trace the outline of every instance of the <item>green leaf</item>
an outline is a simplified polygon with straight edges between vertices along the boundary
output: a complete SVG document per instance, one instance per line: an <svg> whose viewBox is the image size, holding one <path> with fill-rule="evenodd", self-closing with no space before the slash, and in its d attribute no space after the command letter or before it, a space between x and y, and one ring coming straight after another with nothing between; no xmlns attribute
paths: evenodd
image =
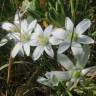
<svg viewBox="0 0 96 96"><path fill-rule="evenodd" d="M73 96L71 92L67 91L67 92L69 96Z"/></svg>
<svg viewBox="0 0 96 96"><path fill-rule="evenodd" d="M92 36L96 36L96 31L92 33Z"/></svg>
<svg viewBox="0 0 96 96"><path fill-rule="evenodd" d="M30 2L29 9L32 11L34 11L40 8L39 4L39 0L33 0Z"/></svg>
<svg viewBox="0 0 96 96"><path fill-rule="evenodd" d="M25 64L25 62L27 63L29 62L24 61L16 61L12 64ZM1 66L0 67L0 71L1 71L9 66L9 64L5 64Z"/></svg>

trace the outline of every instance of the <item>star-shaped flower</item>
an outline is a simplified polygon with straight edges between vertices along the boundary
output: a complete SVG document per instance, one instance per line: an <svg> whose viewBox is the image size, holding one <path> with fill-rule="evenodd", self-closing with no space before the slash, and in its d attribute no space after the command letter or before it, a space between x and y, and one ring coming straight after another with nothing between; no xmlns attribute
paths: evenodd
<svg viewBox="0 0 96 96"><path fill-rule="evenodd" d="M62 28L57 28L53 31L52 35L53 35L50 40L51 43L55 45L61 44L59 46L58 52L59 54L64 52L65 51L71 46L72 51L74 52L74 47L77 48L75 47L79 48L77 47L82 45L79 44L89 44L94 43L94 40L91 38L85 35L82 34L86 31L87 31L88 27L89 29L91 25L91 21L89 19L85 19L80 22L76 27L75 29L74 26L74 25L70 18L66 17L65 22L65 30Z"/></svg>
<svg viewBox="0 0 96 96"><path fill-rule="evenodd" d="M33 60L35 60L39 59L39 58L43 52L45 49L45 51L49 56L53 57L54 55L54 53L50 43L49 40L52 30L52 25L50 25L43 31L40 25L38 23L35 29L35 31L32 38L33 39L32 43L34 43L31 45L36 46L37 46L35 50L34 51L32 56Z"/></svg>
<svg viewBox="0 0 96 96"><path fill-rule="evenodd" d="M35 27L35 26L37 22L37 20L34 20L29 23L28 23L26 19L22 20L20 20L20 12L19 14L17 13L16 12L14 20L14 24L8 22L4 22L2 25L2 28L9 32L5 37L5 38L2 39L0 43L0 47L1 46L5 45L8 41L8 40L12 40L13 39L14 40L16 44L12 51L12 56L13 58L17 55L18 51L20 53L21 52L24 56L24 51L26 55L29 56L30 54L30 50L31 42L32 32Z"/></svg>
<svg viewBox="0 0 96 96"><path fill-rule="evenodd" d="M14 39L16 42L16 44L12 51L12 57L14 58L17 54L17 53L21 51L24 55L24 51L27 56L31 55L30 54L30 47L32 44L32 40L31 40L33 32L32 34L32 32L36 25L37 20L33 20L29 25L26 19L25 19L21 21L21 31L16 34L12 34L14 35Z"/></svg>

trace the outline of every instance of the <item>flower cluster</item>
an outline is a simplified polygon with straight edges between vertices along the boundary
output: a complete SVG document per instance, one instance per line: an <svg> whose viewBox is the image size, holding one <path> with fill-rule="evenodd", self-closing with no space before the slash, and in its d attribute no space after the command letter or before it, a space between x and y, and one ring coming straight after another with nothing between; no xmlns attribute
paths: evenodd
<svg viewBox="0 0 96 96"><path fill-rule="evenodd" d="M47 26L43 31L43 29L40 24L38 24L37 20L33 20L30 22L29 23L27 19L19 19L21 18L21 14L20 13L16 13L13 23L5 22L2 24L2 28L7 31L8 31L8 34L1 40L0 45L1 46L5 45L8 41L13 40L15 45L13 48L12 52L11 54L14 59L18 53L21 53L24 57L24 54L28 56L30 56L31 52L30 53L30 48L36 46L36 47L32 54L32 58L34 61L40 58L40 56L44 53L42 52L46 52L46 54L52 58L54 57L54 52L52 48L52 46L55 47L55 45L58 49L57 54L57 62L63 66L67 71L54 71L48 72L45 74L46 78L42 77L38 78L38 82L51 87L53 86L57 86L58 84L58 82L65 81L67 80L69 82L66 82L66 86L71 86L75 81L75 83L79 81L81 74L82 76L82 71L86 64L88 60L90 52L88 44L94 43L94 40L91 38L83 34L85 32L89 29L91 25L91 21L89 19L85 19L80 22L75 28L74 25L70 18L68 17L65 18L65 24L64 28L58 28L54 26L51 25ZM68 50L70 47L73 55L75 59L75 65L65 54L64 56L64 52ZM54 82L54 78L58 80ZM54 76L55 76L57 77L55 78Z"/></svg>

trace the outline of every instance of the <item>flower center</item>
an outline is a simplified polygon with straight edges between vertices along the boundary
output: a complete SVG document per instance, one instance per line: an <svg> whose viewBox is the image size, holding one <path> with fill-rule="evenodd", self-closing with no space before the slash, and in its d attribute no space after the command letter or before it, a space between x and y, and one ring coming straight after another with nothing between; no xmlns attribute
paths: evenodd
<svg viewBox="0 0 96 96"><path fill-rule="evenodd" d="M30 40L30 36L26 33L22 34L21 35L21 40L22 42L26 42Z"/></svg>
<svg viewBox="0 0 96 96"><path fill-rule="evenodd" d="M67 38L67 40L72 41L70 40L75 41L78 39L78 35L74 32L75 33L72 32L70 33L68 33Z"/></svg>
<svg viewBox="0 0 96 96"><path fill-rule="evenodd" d="M81 74L82 73L78 70L79 71L74 71L72 75L72 77L79 78Z"/></svg>
<svg viewBox="0 0 96 96"><path fill-rule="evenodd" d="M43 35L38 37L38 41L40 45L46 45L48 41L47 42L47 37L46 39Z"/></svg>

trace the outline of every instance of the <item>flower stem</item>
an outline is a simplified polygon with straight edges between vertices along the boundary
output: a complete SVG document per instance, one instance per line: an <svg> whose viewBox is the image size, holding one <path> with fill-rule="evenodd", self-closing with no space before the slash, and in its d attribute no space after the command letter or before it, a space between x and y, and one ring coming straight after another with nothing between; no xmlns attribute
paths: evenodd
<svg viewBox="0 0 96 96"><path fill-rule="evenodd" d="M12 70L12 65L13 59L11 55L11 54L10 52L9 62L8 69L7 80L7 84L10 84L11 79L12 75L12 71L11 68Z"/></svg>
<svg viewBox="0 0 96 96"><path fill-rule="evenodd" d="M72 18L75 23L75 12L74 3L75 1L74 0L70 0L71 12Z"/></svg>
<svg viewBox="0 0 96 96"><path fill-rule="evenodd" d="M75 8L74 3L75 1L74 0L70 0L71 11L72 19L75 25ZM74 31L73 29L71 40L71 42L70 47L72 45L72 41L74 36Z"/></svg>

